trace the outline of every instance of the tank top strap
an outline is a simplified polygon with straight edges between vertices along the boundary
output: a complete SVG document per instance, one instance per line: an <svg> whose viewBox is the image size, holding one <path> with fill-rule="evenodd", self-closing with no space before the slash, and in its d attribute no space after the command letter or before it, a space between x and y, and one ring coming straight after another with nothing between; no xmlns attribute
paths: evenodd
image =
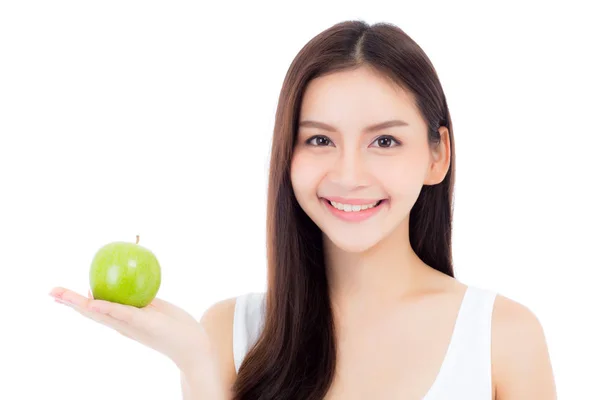
<svg viewBox="0 0 600 400"><path fill-rule="evenodd" d="M264 320L264 305L265 293L259 293L254 292L241 295L236 298L233 321L233 354L236 373L238 371L246 355L259 338Z"/></svg>
<svg viewBox="0 0 600 400"><path fill-rule="evenodd" d="M454 350L462 355L466 353L474 355L491 367L491 338L492 316L496 293L489 290L473 286L470 286L465 296L456 324L454 341L452 344ZM484 360L480 357L486 357Z"/></svg>
<svg viewBox="0 0 600 400"><path fill-rule="evenodd" d="M451 398L455 397L444 397L444 393L462 393L468 396L463 399L492 399L491 342L492 317L494 305L497 294L489 290L473 286L469 286L466 292L457 317L451 341L442 368L427 400L434 399Z"/></svg>

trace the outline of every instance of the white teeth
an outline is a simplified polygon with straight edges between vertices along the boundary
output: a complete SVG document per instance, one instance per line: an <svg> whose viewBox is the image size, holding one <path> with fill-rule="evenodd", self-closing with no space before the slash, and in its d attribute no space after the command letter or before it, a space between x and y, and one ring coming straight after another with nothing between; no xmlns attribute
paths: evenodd
<svg viewBox="0 0 600 400"><path fill-rule="evenodd" d="M333 201L329 202L337 209L342 211L349 212L356 212L372 208L376 206L379 202L371 203L373 204L359 205L353 205L338 203Z"/></svg>

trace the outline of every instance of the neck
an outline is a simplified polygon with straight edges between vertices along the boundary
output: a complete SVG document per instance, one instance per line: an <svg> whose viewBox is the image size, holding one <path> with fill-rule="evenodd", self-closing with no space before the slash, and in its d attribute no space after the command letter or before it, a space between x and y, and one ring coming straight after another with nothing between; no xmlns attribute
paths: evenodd
<svg viewBox="0 0 600 400"><path fill-rule="evenodd" d="M419 258L411 247L408 234L408 218L405 223L400 225L394 233L366 251L359 253L348 252L339 248L325 236L324 240L325 260L332 303L337 307L344 309L358 307L362 309L379 308L383 305L406 296L422 285L423 278L429 268Z"/></svg>

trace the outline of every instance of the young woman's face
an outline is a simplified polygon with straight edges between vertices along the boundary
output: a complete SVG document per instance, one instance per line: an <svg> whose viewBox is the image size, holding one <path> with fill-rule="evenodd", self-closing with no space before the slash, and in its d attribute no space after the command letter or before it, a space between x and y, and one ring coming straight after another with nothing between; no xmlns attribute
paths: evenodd
<svg viewBox="0 0 600 400"><path fill-rule="evenodd" d="M302 102L299 121L298 135L291 166L291 176L294 193L300 205L306 213L334 244L346 251L361 252L373 246L408 222L407 218L424 184L438 183L444 176L432 167L439 158L429 145L427 138L427 125L418 112L413 97L388 80L367 68L360 68L317 78L309 83ZM390 122L379 129L371 127Z"/></svg>

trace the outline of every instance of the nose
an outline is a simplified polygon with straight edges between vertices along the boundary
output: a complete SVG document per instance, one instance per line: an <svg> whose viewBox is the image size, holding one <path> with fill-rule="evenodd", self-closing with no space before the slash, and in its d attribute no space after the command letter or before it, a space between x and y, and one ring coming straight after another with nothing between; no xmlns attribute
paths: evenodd
<svg viewBox="0 0 600 400"><path fill-rule="evenodd" d="M329 177L332 183L336 184L345 190L351 190L358 187L368 186L365 162L359 151L344 151L337 157L330 172Z"/></svg>

